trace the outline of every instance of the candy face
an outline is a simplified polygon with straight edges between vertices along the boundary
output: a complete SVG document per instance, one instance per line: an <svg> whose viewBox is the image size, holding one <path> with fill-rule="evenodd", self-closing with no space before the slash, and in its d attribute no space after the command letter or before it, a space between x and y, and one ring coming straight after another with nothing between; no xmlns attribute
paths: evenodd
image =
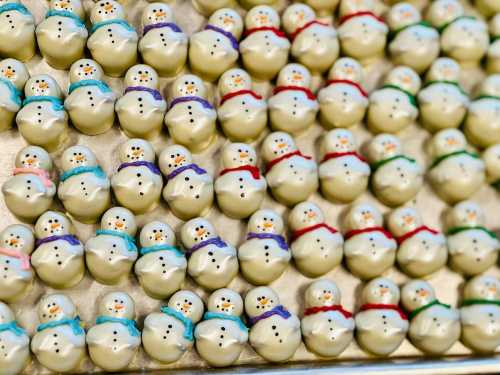
<svg viewBox="0 0 500 375"><path fill-rule="evenodd" d="M3 371L7 374L16 374L21 373L28 364L31 358L30 353L30 337L23 331L18 332L11 329L0 331L0 340L2 343L2 347L0 359L0 365ZM16 323L14 314L6 303L0 302L0 324L9 324Z"/></svg>
<svg viewBox="0 0 500 375"><path fill-rule="evenodd" d="M8 10L0 13L0 55L3 57L10 57L21 61L26 62L34 56L36 51L35 34L35 19L18 0L1 3L0 5L13 4L17 4L19 9Z"/></svg>

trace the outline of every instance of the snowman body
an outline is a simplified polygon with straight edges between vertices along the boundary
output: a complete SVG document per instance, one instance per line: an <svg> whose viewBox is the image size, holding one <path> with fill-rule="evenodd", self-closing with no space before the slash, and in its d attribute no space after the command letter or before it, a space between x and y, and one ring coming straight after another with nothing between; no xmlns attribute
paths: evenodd
<svg viewBox="0 0 500 375"><path fill-rule="evenodd" d="M465 306L460 309L460 314L462 329L462 340L470 347L477 351L486 353L495 351L500 344L500 307L497 302L491 300L491 304L485 303Z"/></svg>
<svg viewBox="0 0 500 375"><path fill-rule="evenodd" d="M5 73L2 74L7 78L0 77L0 132L8 129L12 127L16 114L20 110L22 105L21 92L7 77ZM12 71L9 69L10 73Z"/></svg>
<svg viewBox="0 0 500 375"><path fill-rule="evenodd" d="M490 74L500 73L500 39L496 39L496 35L495 37L494 35L495 40L492 39L492 41L488 49L487 54L487 62L486 66L487 68L487 72Z"/></svg>
<svg viewBox="0 0 500 375"><path fill-rule="evenodd" d="M3 57L11 57L19 60L25 62L31 59L35 53L35 20L32 14L28 11L26 7L16 1L3 2L0 8L0 55Z"/></svg>
<svg viewBox="0 0 500 375"><path fill-rule="evenodd" d="M483 98L480 97L472 102L470 103L464 125L464 132L469 140L480 147L487 147L500 142L500 121L497 114L500 109L500 98L494 96L488 97L486 94Z"/></svg>
<svg viewBox="0 0 500 375"><path fill-rule="evenodd" d="M21 374L31 359L30 348L30 337L23 331L17 332L7 329L0 329L0 342L2 343L2 347L0 350L0 368L2 368L2 374L9 375Z"/></svg>
<svg viewBox="0 0 500 375"><path fill-rule="evenodd" d="M310 126L314 122L319 106L314 96L300 90L292 89L288 89L277 93L268 99L270 121L273 129L281 131L285 131L293 134L302 132Z"/></svg>

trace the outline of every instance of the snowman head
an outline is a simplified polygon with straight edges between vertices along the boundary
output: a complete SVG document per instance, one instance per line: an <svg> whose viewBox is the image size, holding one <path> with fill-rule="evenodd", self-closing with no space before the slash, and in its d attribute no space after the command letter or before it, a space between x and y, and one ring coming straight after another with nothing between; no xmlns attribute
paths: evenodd
<svg viewBox="0 0 500 375"><path fill-rule="evenodd" d="M84 9L80 0L51 0L50 3L50 9L60 11L67 11L71 12L75 14L82 19L86 16L85 15Z"/></svg>
<svg viewBox="0 0 500 375"><path fill-rule="evenodd" d="M183 146L179 145L172 145L165 148L161 153L159 157L159 167L163 174L167 175L180 167L193 163L192 156L188 149Z"/></svg>
<svg viewBox="0 0 500 375"><path fill-rule="evenodd" d="M298 150L294 140L288 133L282 132L273 132L268 135L265 139L262 145L261 151L263 159L267 162L282 156Z"/></svg>
<svg viewBox="0 0 500 375"><path fill-rule="evenodd" d="M233 168L246 165L250 165L255 166L257 162L257 155L255 149L251 145L244 143L231 143L223 148L222 153L222 163L225 168Z"/></svg>
<svg viewBox="0 0 500 375"><path fill-rule="evenodd" d="M125 13L123 8L117 1L111 0L99 0L93 7L90 15L90 19L93 24L100 22L117 19L125 19Z"/></svg>
<svg viewBox="0 0 500 375"><path fill-rule="evenodd" d="M161 23L173 22L174 18L172 10L170 6L164 3L154 2L156 3L149 4L144 10L142 14L142 22L143 26Z"/></svg>
<svg viewBox="0 0 500 375"><path fill-rule="evenodd" d="M62 169L65 171L78 167L85 166L98 166L97 160L93 152L87 147L79 145L77 145L69 148L64 151L62 155Z"/></svg>
<svg viewBox="0 0 500 375"><path fill-rule="evenodd" d="M25 65L21 62L17 60L11 58L7 58L0 62L0 77L9 81L14 84L14 85L18 90L22 90L29 78L29 73Z"/></svg>
<svg viewBox="0 0 500 375"><path fill-rule="evenodd" d="M113 207L105 212L101 220L101 228L107 230L111 230L125 233L130 235L135 236L137 229L135 217L131 211L125 208L121 207Z"/></svg>
<svg viewBox="0 0 500 375"><path fill-rule="evenodd" d="M250 76L247 72L242 69L238 68L234 68L229 70L222 74L219 80L218 85L218 89L221 96L223 96L229 93L234 92L241 90L251 90L252 86L252 80Z"/></svg>
<svg viewBox="0 0 500 375"><path fill-rule="evenodd" d="M435 27L440 27L454 20L458 17L464 15L464 10L462 6L459 1L455 0L436 0L431 3L427 10L426 19Z"/></svg>
<svg viewBox="0 0 500 375"><path fill-rule="evenodd" d="M422 219L420 215L415 208L407 207L402 207L396 209L392 211L388 218L388 227L393 235L399 237L423 225Z"/></svg>
<svg viewBox="0 0 500 375"><path fill-rule="evenodd" d="M402 148L400 140L395 136L391 134L379 134L371 140L367 148L367 155L371 162L376 162L390 158L402 154Z"/></svg>
<svg viewBox="0 0 500 375"><path fill-rule="evenodd" d="M52 236L58 236L65 235L69 234L73 232L73 227L71 222L67 216L62 213L54 211L47 211L40 216L37 220L35 224L35 231L36 237L40 239Z"/></svg>
<svg viewBox="0 0 500 375"><path fill-rule="evenodd" d="M448 212L447 219L449 227L474 226L479 226L484 225L485 221L485 217L483 211L480 206L476 203L472 201L467 200L461 202L457 204Z"/></svg>
<svg viewBox="0 0 500 375"><path fill-rule="evenodd" d="M356 60L352 58L347 57L343 57L335 61L331 68L329 72L328 79L349 80L358 83L362 82L363 78L363 69L360 63Z"/></svg>
<svg viewBox="0 0 500 375"><path fill-rule="evenodd" d="M106 294L102 299L99 305L99 315L113 317L117 318L134 319L135 317L135 305L134 301L126 292L111 292Z"/></svg>
<svg viewBox="0 0 500 375"><path fill-rule="evenodd" d="M266 312L271 310L276 307L280 304L279 298L276 292L272 289L268 287L263 286L252 289L246 294L244 302L246 314L251 318L258 316Z"/></svg>
<svg viewBox="0 0 500 375"><path fill-rule="evenodd" d="M383 219L382 215L379 210L372 205L367 203L360 203L352 206L348 213L346 217L346 226L348 230L363 229L373 227L379 227L383 225Z"/></svg>
<svg viewBox="0 0 500 375"><path fill-rule="evenodd" d="M489 23L489 31L491 36L494 37L500 35L500 13L496 13L491 19Z"/></svg>
<svg viewBox="0 0 500 375"><path fill-rule="evenodd" d="M196 323L201 320L204 311L204 307L203 302L198 295L190 291L186 290L180 290L171 296L167 306L179 312L194 323Z"/></svg>
<svg viewBox="0 0 500 375"><path fill-rule="evenodd" d="M322 146L322 151L324 154L332 152L349 152L356 151L357 146L356 141L352 132L346 129L341 128L337 128L330 131L326 133L323 139Z"/></svg>
<svg viewBox="0 0 500 375"><path fill-rule="evenodd" d="M435 134L431 140L430 146L432 154L437 157L458 151L463 150L467 147L467 142L465 137L463 133L457 129L452 128L448 129L444 129Z"/></svg>
<svg viewBox="0 0 500 375"><path fill-rule="evenodd" d="M339 13L340 17L341 17L358 12L363 11L369 11L373 12L376 7L375 0L341 0L339 8Z"/></svg>
<svg viewBox="0 0 500 375"><path fill-rule="evenodd" d="M16 156L15 165L18 168L35 168L42 169L47 171L51 171L53 166L52 161L49 154L42 148L37 146L27 146L20 150Z"/></svg>
<svg viewBox="0 0 500 375"><path fill-rule="evenodd" d="M80 59L73 63L71 67L69 72L70 78L71 83L72 83L84 80L102 80L104 74L102 69L99 64L95 61L91 59Z"/></svg>
<svg viewBox="0 0 500 375"><path fill-rule="evenodd" d="M494 276L486 275L478 275L468 281L464 289L464 299L480 299L496 301L500 300L500 280Z"/></svg>
<svg viewBox="0 0 500 375"><path fill-rule="evenodd" d="M495 144L497 145L490 146L483 154L482 158L485 164L486 169L488 176L492 181L496 181L500 179L500 144Z"/></svg>
<svg viewBox="0 0 500 375"><path fill-rule="evenodd" d="M18 224L14 224L6 227L0 233L0 247L11 250L17 251L27 255L31 254L34 248L35 242L33 231L28 227L24 225Z"/></svg>
<svg viewBox="0 0 500 375"><path fill-rule="evenodd" d="M235 10L228 8L222 8L217 10L210 16L208 20L208 24L215 26L222 29L227 32L231 33L236 39L240 39L243 29L243 22L239 14Z"/></svg>
<svg viewBox="0 0 500 375"><path fill-rule="evenodd" d="M249 10L245 17L245 25L246 29L250 29L264 27L273 27L279 29L280 25L280 19L278 14L275 9L269 6L265 5L259 5L254 7Z"/></svg>
<svg viewBox="0 0 500 375"><path fill-rule="evenodd" d="M15 316L13 312L10 308L6 303L0 301L0 324L4 324L9 323L15 320Z"/></svg>
<svg viewBox="0 0 500 375"><path fill-rule="evenodd" d="M119 149L119 155L120 161L124 163L129 162L144 161L151 162L155 162L155 152L151 144L147 141L143 139L137 138L133 138L135 139L130 139L121 145Z"/></svg>
<svg viewBox="0 0 500 375"><path fill-rule="evenodd" d="M185 223L182 227L181 232L181 240L185 247L189 249L198 244L204 241L217 237L217 234L212 224L207 220L203 218L194 218Z"/></svg>
<svg viewBox="0 0 500 375"><path fill-rule="evenodd" d="M339 288L333 281L325 279L321 279L314 282L309 285L305 292L305 308L339 305L341 301L341 293Z"/></svg>
<svg viewBox="0 0 500 375"><path fill-rule="evenodd" d="M130 86L136 86L145 87L153 89L159 89L159 79L158 75L154 69L148 65L143 64L139 64L131 67L126 73L124 81L125 85Z"/></svg>
<svg viewBox="0 0 500 375"><path fill-rule="evenodd" d="M284 224L281 216L274 211L269 209L262 209L255 212L250 218L248 224L248 232L261 233L281 234L284 229Z"/></svg>
<svg viewBox="0 0 500 375"><path fill-rule="evenodd" d="M292 63L288 64L282 68L278 75L277 82L277 86L297 86L302 87L309 88L311 83L311 75L308 69L304 66L296 63Z"/></svg>
<svg viewBox="0 0 500 375"><path fill-rule="evenodd" d="M323 223L325 221L323 213L320 208L315 203L309 202L303 202L296 205L292 210L288 219L290 226L292 230L297 230L308 227Z"/></svg>
<svg viewBox="0 0 500 375"><path fill-rule="evenodd" d="M453 59L445 57L442 57L437 59L433 62L426 75L426 80L429 81L441 81L439 80L458 82L460 77L460 65Z"/></svg>
<svg viewBox="0 0 500 375"><path fill-rule="evenodd" d="M27 97L34 96L52 96L62 98L62 93L60 88L56 81L50 76L45 74L39 74L31 77L26 83L24 90Z"/></svg>
<svg viewBox="0 0 500 375"><path fill-rule="evenodd" d="M391 304L395 305L399 303L400 296L400 292L398 286L392 281L386 278L380 277L374 279L367 283L363 289L361 298L364 304Z"/></svg>
<svg viewBox="0 0 500 375"><path fill-rule="evenodd" d="M143 247L149 247L159 245L168 245L172 246L175 245L176 241L175 233L169 225L163 222L159 221L154 221L147 224L141 229L140 236L140 245Z"/></svg>
<svg viewBox="0 0 500 375"><path fill-rule="evenodd" d="M316 19L316 15L313 9L309 6L305 4L297 3L293 4L286 8L282 16L282 20L283 26L286 32L290 34L294 32L298 29L302 27L306 24Z"/></svg>
<svg viewBox="0 0 500 375"><path fill-rule="evenodd" d="M421 85L421 80L418 74L412 69L408 67L404 66L398 66L391 71L385 79L385 83L397 86L409 92L415 96L420 89Z"/></svg>
<svg viewBox="0 0 500 375"><path fill-rule="evenodd" d="M43 296L38 305L38 316L41 323L47 323L45 322L55 321L63 319L71 319L75 317L77 313L75 305L69 297L63 294L50 294L50 295Z"/></svg>
<svg viewBox="0 0 500 375"><path fill-rule="evenodd" d="M485 95L500 96L500 74L494 74L489 76L484 80L483 81L480 86L480 93Z"/></svg>
<svg viewBox="0 0 500 375"><path fill-rule="evenodd" d="M236 292L232 290L227 288L222 288L224 289L219 289L212 293L208 299L207 307L209 311L214 312L221 313L234 316L240 316L243 312L243 301L240 295Z"/></svg>
<svg viewBox="0 0 500 375"><path fill-rule="evenodd" d="M401 293L401 297L402 303L405 309L409 311L412 311L433 301L437 298L436 297L433 287L426 281L422 280L412 280L405 284L402 288Z"/></svg>
<svg viewBox="0 0 500 375"><path fill-rule="evenodd" d="M391 30L397 30L413 24L415 24L421 21L421 15L417 8L413 5L405 2L401 2L396 4L390 8L386 18L388 25Z"/></svg>
<svg viewBox="0 0 500 375"><path fill-rule="evenodd" d="M189 96L195 96L199 97L206 98L207 92L203 82L198 76L190 74L186 74L181 76L175 80L173 84L171 89L173 98Z"/></svg>

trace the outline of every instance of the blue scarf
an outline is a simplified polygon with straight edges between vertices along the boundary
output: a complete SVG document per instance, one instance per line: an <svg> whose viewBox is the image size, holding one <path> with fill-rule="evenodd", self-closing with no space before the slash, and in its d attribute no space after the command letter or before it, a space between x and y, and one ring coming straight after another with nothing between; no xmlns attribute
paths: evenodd
<svg viewBox="0 0 500 375"><path fill-rule="evenodd" d="M82 22L81 18L72 12L63 10L50 10L46 13L45 18L56 16L64 17L72 19L76 24L76 25L80 27L85 28L85 24Z"/></svg>
<svg viewBox="0 0 500 375"><path fill-rule="evenodd" d="M186 340L192 341L194 340L193 336L194 326L193 322L188 318L178 311L171 308L167 306L160 307L160 311L164 313L169 316L173 317L177 319L184 325L185 329L183 336Z"/></svg>
<svg viewBox="0 0 500 375"><path fill-rule="evenodd" d="M17 336L22 336L20 335L26 334L25 330L17 325L17 322L14 320L8 323L0 324L0 332L6 331L10 331L13 333Z"/></svg>
<svg viewBox="0 0 500 375"><path fill-rule="evenodd" d="M147 247L143 247L139 250L141 255L145 255L151 253L161 251L170 251L176 255L178 257L184 257L183 253L176 247L174 246L163 244L158 244L160 245L156 245Z"/></svg>
<svg viewBox="0 0 500 375"><path fill-rule="evenodd" d="M6 79L2 78L0 78L0 83L6 85L11 94L10 97L13 102L17 105L20 106L22 105L22 101L21 96L22 98L22 92L16 88L14 84L10 81Z"/></svg>
<svg viewBox="0 0 500 375"><path fill-rule="evenodd" d="M103 179L107 178L107 176L104 172L100 166L80 166L69 170L63 173L60 177L60 181L64 182L65 181L70 177L85 173L92 173L97 177Z"/></svg>
<svg viewBox="0 0 500 375"><path fill-rule="evenodd" d="M52 96L29 96L31 97L26 97L23 102L23 106L25 106L31 103L38 102L51 102L52 104L52 108L56 111L63 111L64 109L63 102L60 98Z"/></svg>
<svg viewBox="0 0 500 375"><path fill-rule="evenodd" d="M31 15L31 14L25 6L19 3L10 3L0 6L0 13L3 13L9 11L17 11L23 14L27 15Z"/></svg>
<svg viewBox="0 0 500 375"><path fill-rule="evenodd" d="M98 80L94 80L88 79L90 80L84 80L72 83L69 87L68 94L70 94L75 90L82 87L93 86L97 86L100 90L103 93L112 92L112 91L106 83L102 81Z"/></svg>
<svg viewBox="0 0 500 375"><path fill-rule="evenodd" d="M203 317L205 321L206 320L217 319L228 320L232 321L236 323L242 331L248 331L248 329L243 322L239 316L235 316L222 313L212 312L206 312Z"/></svg>
<svg viewBox="0 0 500 375"><path fill-rule="evenodd" d="M135 30L126 20L120 19L113 19L115 20L110 20L99 22L96 23L92 25L90 32L92 34L98 30L100 28L108 25L117 24L122 26L128 30L128 31L132 31L135 32Z"/></svg>
<svg viewBox="0 0 500 375"><path fill-rule="evenodd" d="M85 333L83 329L80 324L80 319L78 316L72 319L68 318L66 318L55 321L51 321L44 323L39 324L36 330L39 332L49 328L54 328L58 326L65 325L69 325L72 329L73 333L76 335L80 335Z"/></svg>
<svg viewBox="0 0 500 375"><path fill-rule="evenodd" d="M124 325L128 330L131 336L135 336L136 337L140 336L140 332L139 331L136 327L136 322L133 320L124 318L120 318L105 316L98 316L96 319L96 325L99 325L105 323L118 323Z"/></svg>
<svg viewBox="0 0 500 375"><path fill-rule="evenodd" d="M128 251L131 251L136 252L137 250L136 242L135 238L125 233L114 230L104 229L100 229L96 230L96 235L107 235L119 237L123 239L126 242Z"/></svg>

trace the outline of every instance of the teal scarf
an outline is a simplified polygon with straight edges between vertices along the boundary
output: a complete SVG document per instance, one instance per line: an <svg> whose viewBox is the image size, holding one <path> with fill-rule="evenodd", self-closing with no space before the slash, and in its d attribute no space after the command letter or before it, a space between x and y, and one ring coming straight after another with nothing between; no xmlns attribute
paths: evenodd
<svg viewBox="0 0 500 375"><path fill-rule="evenodd" d="M144 247L140 249L140 253L141 255L145 255L151 253L161 251L169 251L176 255L178 257L184 257L183 253L176 247L174 246L168 245L162 244L164 245L157 245L146 247Z"/></svg>
<svg viewBox="0 0 500 375"><path fill-rule="evenodd" d="M17 11L25 15L31 15L31 14L25 6L19 3L10 3L0 6L0 14L9 11Z"/></svg>
<svg viewBox="0 0 500 375"><path fill-rule="evenodd" d="M112 91L106 83L102 81L98 80L84 80L72 83L69 87L68 94L70 94L75 90L82 87L93 86L97 86L103 94L104 93L112 92Z"/></svg>
<svg viewBox="0 0 500 375"><path fill-rule="evenodd" d="M25 106L31 103L40 102L49 102L52 104L52 108L56 111L63 111L64 109L63 102L60 98L52 96L29 96L31 97L26 97L23 102L23 106Z"/></svg>
<svg viewBox="0 0 500 375"><path fill-rule="evenodd" d="M2 78L0 78L0 83L6 85L10 93L10 97L13 102L20 107L22 105L22 101L21 96L22 98L22 92L16 88L14 84L10 81L6 79Z"/></svg>
<svg viewBox="0 0 500 375"><path fill-rule="evenodd" d="M25 330L17 325L17 323L14 319L12 322L0 324L0 332L6 331L10 331L16 335L16 336L20 336L24 334L26 334Z"/></svg>
<svg viewBox="0 0 500 375"><path fill-rule="evenodd" d="M113 19L115 20L110 20L99 22L96 23L92 25L90 33L92 34L95 32L100 28L108 25L117 24L122 26L128 30L128 31L132 31L135 32L135 30L126 20L120 19Z"/></svg>
<svg viewBox="0 0 500 375"><path fill-rule="evenodd" d="M173 317L177 319L184 325L185 329L183 336L186 340L190 341L194 340L193 336L194 326L193 322L188 318L178 311L171 308L167 306L160 307L160 311L164 313L169 316Z"/></svg>
<svg viewBox="0 0 500 375"><path fill-rule="evenodd" d="M115 230L103 229L99 229L97 230L96 231L96 235L107 235L119 237L123 239L126 242L128 251L136 252L137 250L136 242L135 238L131 236L126 233L117 231Z"/></svg>
<svg viewBox="0 0 500 375"><path fill-rule="evenodd" d="M55 321L51 321L44 323L39 324L37 328L37 332L40 332L46 329L50 328L54 328L58 326L65 325L69 325L72 329L72 330L75 335L79 335L84 334L84 331L80 324L80 319L78 316L72 319L68 318L66 318Z"/></svg>
<svg viewBox="0 0 500 375"><path fill-rule="evenodd" d="M133 320L124 318L120 318L105 316L98 316L96 319L96 324L99 325L105 323L118 323L125 326L128 330L131 336L135 336L136 337L140 336L140 332L139 331L136 327L136 322Z"/></svg>
<svg viewBox="0 0 500 375"><path fill-rule="evenodd" d="M103 179L107 178L107 176L104 172L100 166L80 166L69 170L63 173L60 177L60 181L64 182L65 181L70 177L85 173L92 173L97 177Z"/></svg>
<svg viewBox="0 0 500 375"><path fill-rule="evenodd" d="M76 24L76 25L80 27L85 28L85 24L82 21L77 15L72 12L63 10L50 10L46 13L45 18L56 16L64 17L72 19Z"/></svg>
<svg viewBox="0 0 500 375"><path fill-rule="evenodd" d="M205 321L206 320L216 319L229 320L235 322L239 327L242 331L248 331L248 329L239 316L235 316L222 313L212 312L206 312L203 317Z"/></svg>

